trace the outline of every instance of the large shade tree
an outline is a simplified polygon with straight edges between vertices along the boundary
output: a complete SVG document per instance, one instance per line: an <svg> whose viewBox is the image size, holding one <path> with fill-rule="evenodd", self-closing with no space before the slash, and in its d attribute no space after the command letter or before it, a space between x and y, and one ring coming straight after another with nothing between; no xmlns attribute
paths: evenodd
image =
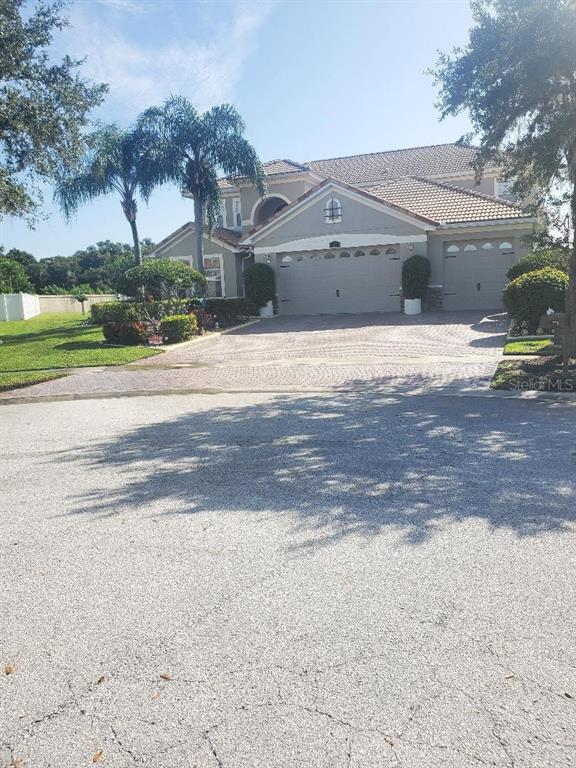
<svg viewBox="0 0 576 768"><path fill-rule="evenodd" d="M244 136L245 125L237 110L229 104L214 107L205 113L200 114L186 98L173 95L162 106L148 109L140 117L138 123L146 143L145 157L148 165L148 177L151 182L145 192L147 196L154 186L167 182L174 182L179 189L193 196L197 263L197 269L204 273L203 250L203 235L205 225L211 231L216 226L221 208L221 197L218 179L220 173L235 178L246 178L253 183L260 194L264 194L264 173L255 149Z"/></svg>
<svg viewBox="0 0 576 768"><path fill-rule="evenodd" d="M61 168L76 161L84 150L84 135L91 109L101 103L108 86L93 84L80 76L81 61L65 56L59 61L52 55L51 46L54 34L66 26L67 21L62 12L64 2L40 0L33 7L21 0L1 0L0 5L0 215L26 216L32 222L41 199L40 183L52 180Z"/></svg>
<svg viewBox="0 0 576 768"><path fill-rule="evenodd" d="M474 22L466 47L440 56L433 73L440 88L439 106L443 117L467 111L480 147L477 166L478 174L489 163L500 165L505 178L515 180L515 191L523 195L537 188L543 197L556 189L567 188L572 224L569 286L567 300L569 329L566 335L564 354L566 370L569 356L576 356L576 126L576 0L471 0Z"/></svg>
<svg viewBox="0 0 576 768"><path fill-rule="evenodd" d="M149 167L142 162L142 142L138 130L124 130L115 125L109 125L97 131L91 138L91 145L80 165L70 173L61 177L55 187L54 197L68 220L81 205L100 197L115 193L119 196L123 213L130 226L133 242L135 264L141 264L142 257L137 225L137 194L150 188L151 179L146 176Z"/></svg>

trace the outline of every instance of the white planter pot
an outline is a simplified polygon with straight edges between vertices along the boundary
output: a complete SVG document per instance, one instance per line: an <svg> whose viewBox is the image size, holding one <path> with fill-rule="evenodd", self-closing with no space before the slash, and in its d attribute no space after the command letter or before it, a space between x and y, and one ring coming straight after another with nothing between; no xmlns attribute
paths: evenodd
<svg viewBox="0 0 576 768"><path fill-rule="evenodd" d="M415 299L404 299L404 313L407 315L417 315L421 314L421 298Z"/></svg>
<svg viewBox="0 0 576 768"><path fill-rule="evenodd" d="M269 301L268 303L259 309L260 317L264 318L268 318L273 317L273 302Z"/></svg>

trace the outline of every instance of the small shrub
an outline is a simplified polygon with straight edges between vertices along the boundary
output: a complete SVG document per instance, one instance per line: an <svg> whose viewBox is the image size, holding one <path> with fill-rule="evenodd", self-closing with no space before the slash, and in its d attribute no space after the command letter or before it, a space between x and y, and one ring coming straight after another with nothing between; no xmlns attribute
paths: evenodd
<svg viewBox="0 0 576 768"><path fill-rule="evenodd" d="M413 255L404 262L402 268L402 287L404 298L409 299L423 299L425 295L430 277L431 269L429 260L423 256Z"/></svg>
<svg viewBox="0 0 576 768"><path fill-rule="evenodd" d="M137 303L129 301L116 301L114 302L105 302L97 304L93 304L90 310L92 323L99 325L124 323L141 319Z"/></svg>
<svg viewBox="0 0 576 768"><path fill-rule="evenodd" d="M127 345L135 345L147 343L148 332L147 327L144 323L137 321L130 321L128 322L111 322L103 325L103 334L106 339L112 343Z"/></svg>
<svg viewBox="0 0 576 768"><path fill-rule="evenodd" d="M221 327L225 327L237 324L246 318L258 314L258 307L252 302L245 298L207 298L203 303L203 307L214 316Z"/></svg>
<svg viewBox="0 0 576 768"><path fill-rule="evenodd" d="M160 332L167 343L174 343L184 341L188 339L198 331L198 324L195 316L188 314L167 316L160 323Z"/></svg>
<svg viewBox="0 0 576 768"><path fill-rule="evenodd" d="M511 266L507 273L508 280L512 281L524 274L549 267L563 271L567 271L567 260L565 254L559 251L549 250L543 250L541 251L535 251L524 256Z"/></svg>
<svg viewBox="0 0 576 768"><path fill-rule="evenodd" d="M546 268L525 273L508 284L503 291L504 304L511 317L518 323L525 323L530 334L534 334L539 326L541 316L551 307L556 311L564 311L565 298L568 281L568 275L562 271L550 268Z"/></svg>
<svg viewBox="0 0 576 768"><path fill-rule="evenodd" d="M199 333L206 331L214 330L216 326L217 320L215 315L209 312L202 307L198 306L191 309L189 314L196 318L198 330Z"/></svg>
<svg viewBox="0 0 576 768"><path fill-rule="evenodd" d="M275 295L275 272L269 264L258 263L250 266L246 269L243 276L246 298L257 308L265 306L268 302L273 300Z"/></svg>

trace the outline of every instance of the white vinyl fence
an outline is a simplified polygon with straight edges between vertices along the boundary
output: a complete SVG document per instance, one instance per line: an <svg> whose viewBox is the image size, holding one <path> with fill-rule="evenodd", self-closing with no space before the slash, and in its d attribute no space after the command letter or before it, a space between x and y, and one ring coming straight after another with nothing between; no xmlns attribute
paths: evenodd
<svg viewBox="0 0 576 768"><path fill-rule="evenodd" d="M37 295L23 293L9 294L0 294L0 321L24 320L35 316L41 313L39 298Z"/></svg>

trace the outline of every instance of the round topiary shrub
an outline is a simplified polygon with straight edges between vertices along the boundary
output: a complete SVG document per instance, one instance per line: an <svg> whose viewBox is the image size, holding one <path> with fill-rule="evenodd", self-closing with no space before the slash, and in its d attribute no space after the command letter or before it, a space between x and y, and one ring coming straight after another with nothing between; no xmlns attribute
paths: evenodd
<svg viewBox="0 0 576 768"><path fill-rule="evenodd" d="M542 250L540 251L535 251L524 256L511 266L507 273L508 280L512 281L524 274L546 268L558 269L562 271L567 271L567 258L562 252L551 250Z"/></svg>
<svg viewBox="0 0 576 768"><path fill-rule="evenodd" d="M541 316L550 308L556 311L563 311L565 306L565 297L569 279L567 274L561 270L550 268L545 268L523 274L508 284L503 291L503 298L504 304L509 314L515 321L527 323L529 334L534 334L538 328Z"/></svg>
<svg viewBox="0 0 576 768"><path fill-rule="evenodd" d="M425 257L417 255L413 255L404 262L402 268L402 286L403 294L405 299L422 299L424 298L430 277L431 269L429 260Z"/></svg>
<svg viewBox="0 0 576 768"><path fill-rule="evenodd" d="M138 321L131 321L129 322L118 322L105 323L103 326L103 334L106 340L112 343L123 345L135 345L147 343L148 334L146 325Z"/></svg>
<svg viewBox="0 0 576 768"><path fill-rule="evenodd" d="M246 298L258 308L265 306L268 302L273 300L275 295L275 275L274 271L270 265L262 263L258 263L250 266L246 269L243 276Z"/></svg>
<svg viewBox="0 0 576 768"><path fill-rule="evenodd" d="M191 338L192 335L198 332L197 318L193 315L189 314L183 314L181 315L174 315L163 318L160 323L160 331L164 339L168 343L175 343L185 341Z"/></svg>

